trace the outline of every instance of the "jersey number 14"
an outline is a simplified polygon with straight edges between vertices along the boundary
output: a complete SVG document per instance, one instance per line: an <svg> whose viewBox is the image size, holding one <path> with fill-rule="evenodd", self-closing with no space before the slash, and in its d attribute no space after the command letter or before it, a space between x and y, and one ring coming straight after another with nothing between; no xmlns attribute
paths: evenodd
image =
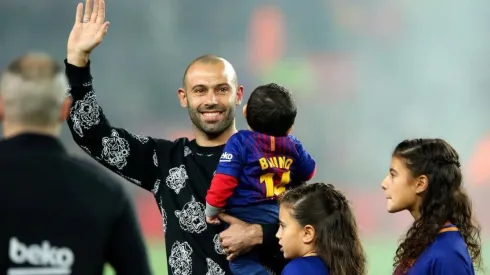
<svg viewBox="0 0 490 275"><path fill-rule="evenodd" d="M290 171L289 171L282 173L281 178L279 183L275 184L274 175L275 177L276 173L268 173L261 176L260 177L260 183L265 184L266 193L266 197L270 197L277 196L285 192L286 188L286 185L290 183Z"/></svg>

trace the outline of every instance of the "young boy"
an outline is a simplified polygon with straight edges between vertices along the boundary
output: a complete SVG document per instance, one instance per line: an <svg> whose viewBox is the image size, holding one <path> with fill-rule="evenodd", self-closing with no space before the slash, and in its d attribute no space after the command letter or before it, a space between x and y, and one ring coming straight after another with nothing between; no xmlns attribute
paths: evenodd
<svg viewBox="0 0 490 275"><path fill-rule="evenodd" d="M228 140L206 198L206 219L208 223L215 224L219 223L217 216L220 212L225 211L229 214L249 223L260 223L265 224L278 223L278 211L277 198L295 183L307 181L313 177L315 170L315 162L305 150L299 140L289 134L296 118L297 110L291 93L285 88L274 83L257 87L252 93L243 110L244 115L251 130L243 130L236 133ZM269 274L258 261L258 253L250 252L231 261L230 268L234 275L263 274Z"/></svg>

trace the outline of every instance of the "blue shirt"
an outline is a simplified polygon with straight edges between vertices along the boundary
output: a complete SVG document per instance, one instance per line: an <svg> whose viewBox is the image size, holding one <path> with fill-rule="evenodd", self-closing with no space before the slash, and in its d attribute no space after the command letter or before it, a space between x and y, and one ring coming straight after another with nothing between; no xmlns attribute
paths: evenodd
<svg viewBox="0 0 490 275"><path fill-rule="evenodd" d="M413 265L408 271L407 275L475 275L474 267L465 242L459 231L447 231L439 234L434 241L417 259ZM457 230L454 225L450 224L445 228Z"/></svg>
<svg viewBox="0 0 490 275"><path fill-rule="evenodd" d="M227 175L238 179L238 184L229 198L227 202L227 207L245 206L275 199L286 190L288 186L293 179L299 181L306 181L310 179L315 169L315 162L310 155L306 152L301 143L298 139L291 135L280 137L275 137L248 130L241 130L233 135L228 141L225 147L217 168L216 173Z"/></svg>
<svg viewBox="0 0 490 275"><path fill-rule="evenodd" d="M329 271L324 262L320 257L316 256L310 256L308 257L304 257L296 258L289 262L283 270L281 275L328 275Z"/></svg>

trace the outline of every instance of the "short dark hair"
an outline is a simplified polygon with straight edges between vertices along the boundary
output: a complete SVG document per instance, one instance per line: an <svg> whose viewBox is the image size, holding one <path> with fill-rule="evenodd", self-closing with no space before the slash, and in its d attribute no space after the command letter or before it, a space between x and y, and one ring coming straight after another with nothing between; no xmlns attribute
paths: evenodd
<svg viewBox="0 0 490 275"><path fill-rule="evenodd" d="M293 126L297 113L297 108L293 98L289 90L284 87L274 83L260 86L253 91L247 103L246 119L248 124L252 130L265 134L273 136L283 136L287 135L289 129Z"/></svg>

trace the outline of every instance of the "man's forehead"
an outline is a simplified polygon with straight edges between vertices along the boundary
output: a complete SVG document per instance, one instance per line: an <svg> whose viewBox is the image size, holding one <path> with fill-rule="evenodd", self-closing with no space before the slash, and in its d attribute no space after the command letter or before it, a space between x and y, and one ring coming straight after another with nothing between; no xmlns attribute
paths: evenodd
<svg viewBox="0 0 490 275"><path fill-rule="evenodd" d="M216 85L222 83L226 83L231 84L236 78L235 72L232 66L222 62L218 62L213 64L209 64L197 63L192 65L189 69L186 76L186 84L191 87L197 85Z"/></svg>

